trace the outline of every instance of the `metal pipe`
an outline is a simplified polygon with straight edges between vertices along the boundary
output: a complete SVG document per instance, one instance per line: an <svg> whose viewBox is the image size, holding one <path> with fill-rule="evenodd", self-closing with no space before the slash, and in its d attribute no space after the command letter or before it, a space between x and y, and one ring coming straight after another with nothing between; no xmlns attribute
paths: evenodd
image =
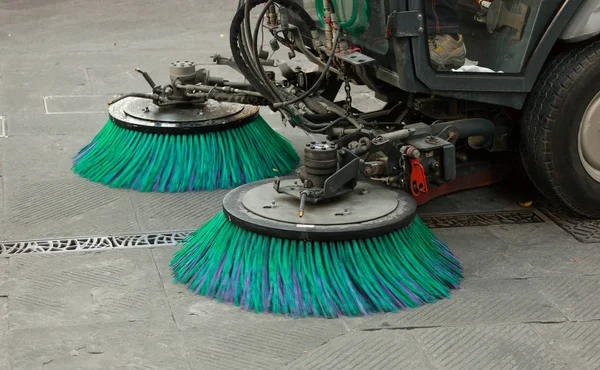
<svg viewBox="0 0 600 370"><path fill-rule="evenodd" d="M199 91L209 93L216 91L227 93L243 94L251 96L262 97L260 93L254 91L242 90L227 86L220 86L198 85L193 85L177 83L174 85L179 89L190 91Z"/></svg>
<svg viewBox="0 0 600 370"><path fill-rule="evenodd" d="M493 148L495 137L495 127L492 121L482 118L472 118L470 119L463 119L454 121L435 123L431 125L432 135L437 136L448 128L457 132L460 138L474 138L469 140L469 144L476 148L482 148L489 149ZM476 139L475 137L481 137Z"/></svg>
<svg viewBox="0 0 600 370"><path fill-rule="evenodd" d="M400 129L402 130L395 131L388 133L382 134L376 137L376 140L383 141L383 140L392 141L397 141L405 139L409 137L415 130L413 129Z"/></svg>

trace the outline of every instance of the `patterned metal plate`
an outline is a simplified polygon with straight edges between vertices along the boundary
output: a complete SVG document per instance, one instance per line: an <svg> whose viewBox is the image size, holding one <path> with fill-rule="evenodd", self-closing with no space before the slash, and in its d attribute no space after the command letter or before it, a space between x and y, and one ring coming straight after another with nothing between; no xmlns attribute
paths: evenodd
<svg viewBox="0 0 600 370"><path fill-rule="evenodd" d="M600 243L600 219L589 219L572 213L566 209L549 204L542 204L537 206L539 209L560 227L579 241L583 243Z"/></svg>
<svg viewBox="0 0 600 370"><path fill-rule="evenodd" d="M193 230L185 230L184 231L149 233L151 234L105 236L70 238L41 240L0 242L0 256L6 256L20 254L47 253L56 252L74 252L116 249L173 246L186 238ZM441 228L520 224L545 222L542 218L532 211L506 211L508 212L440 214L419 216L429 228ZM598 231L596 226L596 238L600 238Z"/></svg>
<svg viewBox="0 0 600 370"><path fill-rule="evenodd" d="M500 212L478 213L465 213L443 214L438 214L420 215L420 217L427 226L431 228L475 227L478 226L504 225L517 224L540 223L545 221L533 211L498 211Z"/></svg>
<svg viewBox="0 0 600 370"><path fill-rule="evenodd" d="M191 231L178 231L176 232L154 233L150 234L92 237L40 240L28 241L0 242L0 256L23 254L61 252L90 251L96 250L153 247L172 246L183 240Z"/></svg>

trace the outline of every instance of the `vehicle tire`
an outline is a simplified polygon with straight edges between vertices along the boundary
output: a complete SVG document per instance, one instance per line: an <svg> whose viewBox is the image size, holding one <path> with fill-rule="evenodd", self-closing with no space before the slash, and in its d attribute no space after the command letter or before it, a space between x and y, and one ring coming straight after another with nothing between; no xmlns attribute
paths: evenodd
<svg viewBox="0 0 600 370"><path fill-rule="evenodd" d="M520 150L523 163L532 182L543 195L553 202L564 205L573 211L584 216L596 218L600 217L600 39L562 53L554 57L547 63L526 103L521 122Z"/></svg>

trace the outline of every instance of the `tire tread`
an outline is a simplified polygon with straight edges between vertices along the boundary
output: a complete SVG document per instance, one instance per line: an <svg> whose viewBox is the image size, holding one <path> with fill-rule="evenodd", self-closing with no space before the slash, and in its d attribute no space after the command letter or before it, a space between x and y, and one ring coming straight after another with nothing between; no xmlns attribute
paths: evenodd
<svg viewBox="0 0 600 370"><path fill-rule="evenodd" d="M541 193L549 199L558 201L579 213L586 214L587 212L573 202L559 182L555 164L552 159L553 146L551 138L554 127L558 124L556 118L561 109L565 109L564 102L570 87L598 58L600 53L600 39L583 47L565 52L552 58L541 72L523 111L521 126L521 138L520 150L524 166L531 180Z"/></svg>

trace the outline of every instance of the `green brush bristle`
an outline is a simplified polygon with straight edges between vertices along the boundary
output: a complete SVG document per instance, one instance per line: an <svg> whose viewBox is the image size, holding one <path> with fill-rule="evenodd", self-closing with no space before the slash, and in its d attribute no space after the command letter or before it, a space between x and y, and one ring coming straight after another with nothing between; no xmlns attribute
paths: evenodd
<svg viewBox="0 0 600 370"><path fill-rule="evenodd" d="M355 316L378 312L394 312L400 309L414 307L449 296L451 289L458 287L462 278L462 267L445 245L436 238L418 217L406 228L379 237L352 241L310 242L282 239L255 234L230 223L222 212L182 242L184 247L174 255L171 266L175 281L185 284L195 293L240 306L247 310L298 316L313 316L336 317L340 315Z"/></svg>
<svg viewBox="0 0 600 370"><path fill-rule="evenodd" d="M172 192L223 189L233 188L243 184L290 173L298 164L299 158L295 150L288 140L273 130L263 118L259 117L255 121L233 129L200 134L170 134L148 133L126 129L115 124L110 120L91 142L78 153L73 162L73 171L83 177L115 188L128 188L144 191Z"/></svg>

